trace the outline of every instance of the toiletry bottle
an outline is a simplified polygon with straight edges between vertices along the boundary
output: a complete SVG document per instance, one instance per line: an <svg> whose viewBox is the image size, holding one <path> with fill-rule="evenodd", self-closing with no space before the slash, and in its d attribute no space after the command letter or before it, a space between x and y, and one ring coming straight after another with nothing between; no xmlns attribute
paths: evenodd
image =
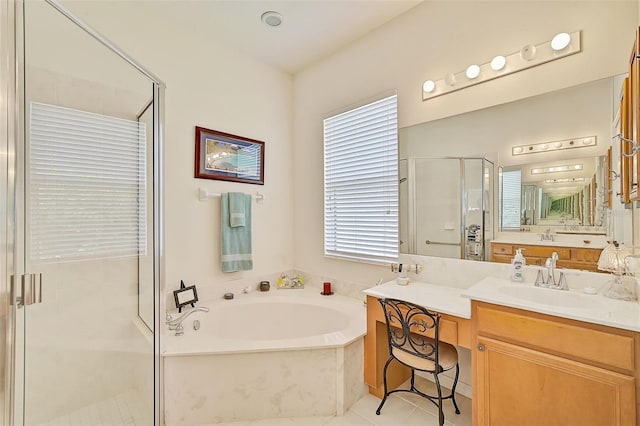
<svg viewBox="0 0 640 426"><path fill-rule="evenodd" d="M516 249L516 254L512 260L511 264L512 266L511 277L512 281L516 281L520 282L523 281L522 270L526 263L526 259L524 257L521 252L522 249Z"/></svg>

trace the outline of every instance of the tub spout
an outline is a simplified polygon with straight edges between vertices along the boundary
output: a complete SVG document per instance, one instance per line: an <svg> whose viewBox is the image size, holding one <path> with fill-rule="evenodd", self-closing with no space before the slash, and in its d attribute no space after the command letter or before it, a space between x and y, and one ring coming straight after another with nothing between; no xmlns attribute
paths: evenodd
<svg viewBox="0 0 640 426"><path fill-rule="evenodd" d="M191 310L186 312L177 318L164 321L169 326L169 330L176 330L176 335L183 335L182 328L182 321L192 314L200 311L205 312L209 312L209 308L205 307L196 307Z"/></svg>

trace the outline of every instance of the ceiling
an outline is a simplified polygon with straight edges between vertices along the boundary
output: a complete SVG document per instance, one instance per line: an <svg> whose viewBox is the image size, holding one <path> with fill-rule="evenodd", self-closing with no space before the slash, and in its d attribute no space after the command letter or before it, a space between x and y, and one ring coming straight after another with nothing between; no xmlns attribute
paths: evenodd
<svg viewBox="0 0 640 426"><path fill-rule="evenodd" d="M422 0L292 0L284 1L254 0L169 0L151 2L154 14L158 13L171 22L186 27L204 40L214 42L220 40L254 58L289 73L293 74L326 57L422 2ZM261 15L267 11L277 11L283 16L283 23L277 27L269 27L261 21Z"/></svg>

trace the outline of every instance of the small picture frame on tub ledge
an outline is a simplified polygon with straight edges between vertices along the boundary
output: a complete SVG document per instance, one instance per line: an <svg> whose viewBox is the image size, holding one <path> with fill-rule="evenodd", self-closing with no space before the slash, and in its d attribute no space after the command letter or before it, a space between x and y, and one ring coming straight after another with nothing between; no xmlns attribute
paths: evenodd
<svg viewBox="0 0 640 426"><path fill-rule="evenodd" d="M198 297L195 285L186 287L173 291L176 307L180 313L182 309L185 305L191 304L192 308L197 300L198 302Z"/></svg>

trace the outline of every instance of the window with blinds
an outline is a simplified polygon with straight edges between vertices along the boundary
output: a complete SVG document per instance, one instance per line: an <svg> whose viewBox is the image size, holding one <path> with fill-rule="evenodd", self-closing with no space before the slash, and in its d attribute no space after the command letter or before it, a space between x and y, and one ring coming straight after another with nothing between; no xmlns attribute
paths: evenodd
<svg viewBox="0 0 640 426"><path fill-rule="evenodd" d="M378 262L396 262L398 257L398 193L397 96L394 95L328 118L324 120L324 235L325 255L351 259Z"/></svg>
<svg viewBox="0 0 640 426"><path fill-rule="evenodd" d="M30 137L28 169L28 227L29 255L33 262L65 261L146 254L146 141L144 123L39 103L30 103Z"/></svg>
<svg viewBox="0 0 640 426"><path fill-rule="evenodd" d="M502 176L502 228L519 228L521 223L521 170L514 170L512 171L503 171Z"/></svg>

